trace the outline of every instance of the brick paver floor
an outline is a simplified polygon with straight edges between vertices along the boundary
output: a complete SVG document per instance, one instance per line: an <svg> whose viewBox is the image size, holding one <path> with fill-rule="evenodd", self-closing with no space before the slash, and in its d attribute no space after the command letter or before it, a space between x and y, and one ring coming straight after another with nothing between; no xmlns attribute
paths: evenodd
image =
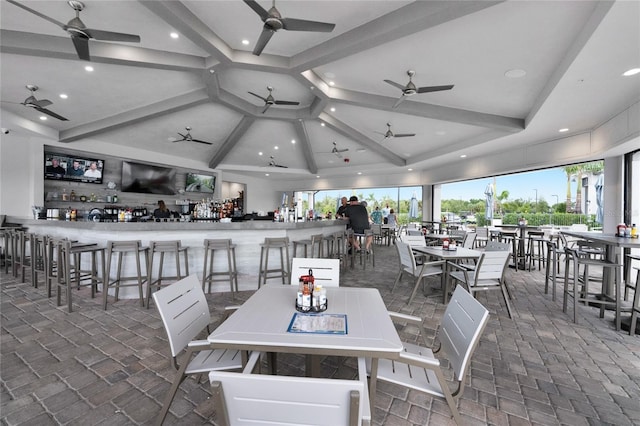
<svg viewBox="0 0 640 426"><path fill-rule="evenodd" d="M101 308L100 298L92 299L86 288L73 293L74 313L68 313L65 306L55 307L55 298L48 299L41 284L38 289L14 279L3 271L0 277L1 356L0 360L1 390L0 421L6 425L100 425L151 424L174 375L169 359L168 343L157 310L140 307L134 299L110 303L107 312ZM479 425L597 425L640 425L640 338L614 329L611 311L601 320L595 307L580 307L578 324L574 324L571 316L562 312L562 296L554 302L544 291L544 272L508 270L507 277L513 296L514 319L509 319L503 302L496 292L479 295L479 299L491 312L490 320L473 358L468 385L458 403L465 423ZM399 266L395 247L377 246L375 267L347 269L342 273L341 286L378 287L389 309L423 317L432 341L444 307L439 296L429 293L437 281L427 281L427 296L419 292L410 306L406 304L413 285L406 278L390 293ZM379 383L374 420L375 425L444 425L453 423L447 404L401 387ZM188 379L180 387L165 423L187 425L215 423L215 413L207 383ZM322 362L322 373L329 377L352 377L355 371L355 360L329 357ZM233 302L228 292L207 295L214 323L221 319L224 306L245 301L253 292L244 290ZM305 358L291 355L279 357L280 374L302 374ZM416 340L415 329L399 326L399 333L404 340Z"/></svg>

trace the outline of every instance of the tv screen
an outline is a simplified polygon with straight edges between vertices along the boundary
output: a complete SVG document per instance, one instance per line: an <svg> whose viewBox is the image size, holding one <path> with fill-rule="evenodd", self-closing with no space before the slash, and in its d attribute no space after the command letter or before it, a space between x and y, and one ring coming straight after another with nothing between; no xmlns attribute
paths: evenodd
<svg viewBox="0 0 640 426"><path fill-rule="evenodd" d="M122 191L127 192L159 194L175 195L175 169L138 163L123 161L122 174Z"/></svg>
<svg viewBox="0 0 640 426"><path fill-rule="evenodd" d="M104 160L68 154L64 154L52 152L45 152L44 155L44 179L71 181L98 184L102 184L102 180L104 165Z"/></svg>
<svg viewBox="0 0 640 426"><path fill-rule="evenodd" d="M216 177L212 175L207 175L192 173L187 173L185 191L187 192L214 193L216 180Z"/></svg>

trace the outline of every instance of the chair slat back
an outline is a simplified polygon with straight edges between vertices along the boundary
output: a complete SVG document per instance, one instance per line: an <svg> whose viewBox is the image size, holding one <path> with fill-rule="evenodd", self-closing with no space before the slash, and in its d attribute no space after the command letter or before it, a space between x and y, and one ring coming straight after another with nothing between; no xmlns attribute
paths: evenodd
<svg viewBox="0 0 640 426"><path fill-rule="evenodd" d="M467 233L463 243L463 248L473 249L475 241L477 237L477 233Z"/></svg>
<svg viewBox="0 0 640 426"><path fill-rule="evenodd" d="M509 243L494 241L488 241L484 249L485 252L494 251L510 251L510 249L511 245Z"/></svg>
<svg viewBox="0 0 640 426"><path fill-rule="evenodd" d="M486 252L485 250L481 255L476 268L475 281L486 280L498 280L502 279L510 254L508 251L492 251Z"/></svg>
<svg viewBox="0 0 640 426"><path fill-rule="evenodd" d="M156 252L176 252L180 249L181 245L181 240L170 240L168 241L150 241L149 244L150 251L153 253Z"/></svg>
<svg viewBox="0 0 640 426"><path fill-rule="evenodd" d="M457 286L447 307L442 318L439 339L458 381L463 381L469 366L471 356L488 321L489 311L461 286Z"/></svg>
<svg viewBox="0 0 640 426"><path fill-rule="evenodd" d="M203 291L196 274L187 277L158 291L153 293L154 301L162 319L169 341L173 358L178 355L210 322L210 315L208 305Z"/></svg>
<svg viewBox="0 0 640 426"><path fill-rule="evenodd" d="M300 276L304 275L308 275L310 268L313 272L314 279L316 284L320 284L324 287L338 287L340 282L340 259L314 258L293 258L292 262L291 277L290 285L297 285Z"/></svg>
<svg viewBox="0 0 640 426"><path fill-rule="evenodd" d="M413 247L415 246L420 247L425 247L426 245L426 241L424 235L423 236L421 232L419 235L412 235L408 234L402 237L402 241L406 244Z"/></svg>
<svg viewBox="0 0 640 426"><path fill-rule="evenodd" d="M488 237L488 228L486 227L477 227L476 230L477 237L484 238L482 239L487 239Z"/></svg>
<svg viewBox="0 0 640 426"><path fill-rule="evenodd" d="M272 425L320 423L330 425L359 425L362 417L362 405L360 401L365 391L364 382L359 380L328 379L237 373L213 371L209 375L213 391L214 403L221 419L220 425Z"/></svg>
<svg viewBox="0 0 640 426"><path fill-rule="evenodd" d="M411 247L407 244L401 241L397 241L396 244L400 262L401 262L402 269L407 268L415 269L415 263L412 258L412 254Z"/></svg>

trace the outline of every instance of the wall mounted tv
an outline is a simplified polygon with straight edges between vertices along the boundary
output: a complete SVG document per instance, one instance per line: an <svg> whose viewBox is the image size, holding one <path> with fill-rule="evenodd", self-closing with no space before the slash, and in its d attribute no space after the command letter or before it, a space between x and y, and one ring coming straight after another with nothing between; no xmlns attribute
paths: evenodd
<svg viewBox="0 0 640 426"><path fill-rule="evenodd" d="M212 175L208 175L192 173L187 173L186 179L186 183L185 192L196 192L213 194L215 190L216 176Z"/></svg>
<svg viewBox="0 0 640 426"><path fill-rule="evenodd" d="M47 179L102 184L102 180L104 165L104 160L69 154L65 154L52 152L44 152L44 178Z"/></svg>
<svg viewBox="0 0 640 426"><path fill-rule="evenodd" d="M124 192L160 194L175 195L175 169L164 167L138 163L123 161L122 168L122 180L121 185Z"/></svg>

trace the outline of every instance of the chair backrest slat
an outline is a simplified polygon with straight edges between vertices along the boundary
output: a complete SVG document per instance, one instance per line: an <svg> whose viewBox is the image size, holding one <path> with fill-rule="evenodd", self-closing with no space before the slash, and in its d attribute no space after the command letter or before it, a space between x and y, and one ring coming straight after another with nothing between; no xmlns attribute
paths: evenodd
<svg viewBox="0 0 640 426"><path fill-rule="evenodd" d="M442 318L439 339L458 381L462 381L468 369L471 356L488 321L489 313L486 308L465 290L461 286L457 286L447 307Z"/></svg>
<svg viewBox="0 0 640 426"><path fill-rule="evenodd" d="M303 275L308 275L310 268L313 272L314 279L316 284L320 284L325 287L338 287L340 284L340 259L312 258L292 258L291 280L290 285L297 285L299 277Z"/></svg>
<svg viewBox="0 0 640 426"><path fill-rule="evenodd" d="M152 294L167 333L173 358L187 346L210 322L210 315L208 305L203 291L196 274L187 277Z"/></svg>
<svg viewBox="0 0 640 426"><path fill-rule="evenodd" d="M320 422L329 425L358 425L362 416L363 406L359 403L365 391L364 382L360 380L329 379L237 373L213 371L209 375L212 386L214 401L217 410L223 414L220 424L245 425L307 424Z"/></svg>
<svg viewBox="0 0 640 426"><path fill-rule="evenodd" d="M484 249L485 252L494 251L510 251L511 244L504 242L492 241L488 241Z"/></svg>
<svg viewBox="0 0 640 426"><path fill-rule="evenodd" d="M424 236L420 233L419 235L412 235L408 234L402 237L402 242L403 242L408 245L414 247L412 246L422 247L426 246L426 241Z"/></svg>
<svg viewBox="0 0 640 426"><path fill-rule="evenodd" d="M476 268L476 272L475 276L476 282L482 280L491 279L493 280L498 279L502 279L510 254L508 251L492 251L486 252L485 250L481 255Z"/></svg>
<svg viewBox="0 0 640 426"><path fill-rule="evenodd" d="M396 244L397 249L400 261L403 268L409 268L413 269L415 266L411 256L411 249L409 245L401 241L397 241Z"/></svg>

